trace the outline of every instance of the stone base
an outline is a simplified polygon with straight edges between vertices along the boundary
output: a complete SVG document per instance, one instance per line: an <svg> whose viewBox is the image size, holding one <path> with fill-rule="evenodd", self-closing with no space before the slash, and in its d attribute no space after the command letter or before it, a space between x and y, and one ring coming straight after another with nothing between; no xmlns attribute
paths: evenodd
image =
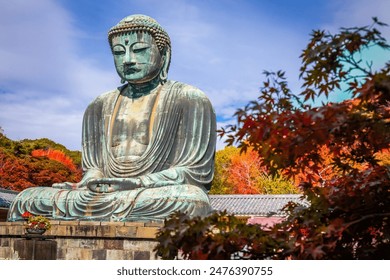
<svg viewBox="0 0 390 280"><path fill-rule="evenodd" d="M52 240L48 240L41 238L34 237L36 238L24 239L18 239L14 241L14 249L16 253L20 259L29 260L57 260L57 242Z"/></svg>
<svg viewBox="0 0 390 280"><path fill-rule="evenodd" d="M27 239L25 233L25 224L22 222L0 222L0 259L48 259L71 260L147 260L158 259L153 250L158 243L155 239L158 229L164 225L160 223L142 222L98 222L76 221L52 221L52 228L45 233L41 238ZM47 253L41 254L42 249Z"/></svg>

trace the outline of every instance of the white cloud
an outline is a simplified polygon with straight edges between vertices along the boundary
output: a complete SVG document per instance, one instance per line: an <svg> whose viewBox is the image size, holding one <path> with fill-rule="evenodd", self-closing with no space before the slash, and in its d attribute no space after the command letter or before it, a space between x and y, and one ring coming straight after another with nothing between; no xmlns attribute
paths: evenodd
<svg viewBox="0 0 390 280"><path fill-rule="evenodd" d="M72 47L69 37L71 36L71 28L69 24L70 19L65 12L61 8L56 6L50 1L43 0L31 2L17 0L3 3L0 13L0 31L2 35L1 46L1 57L2 63L0 67L0 77L2 83L22 83L22 85L37 86L44 88L49 88L67 77L63 75L63 69L68 67L67 53Z"/></svg>
<svg viewBox="0 0 390 280"><path fill-rule="evenodd" d="M374 17L378 17L379 20L388 24L390 24L390 16L389 12L390 8L390 2L387 0L374 0L368 1L364 0L344 1L336 1L334 0L328 3L334 12L333 17L329 23L323 27L333 32L338 31L340 27L349 27L370 25L372 23L371 18ZM388 38L390 37L390 28L386 28L382 30L384 35Z"/></svg>
<svg viewBox="0 0 390 280"><path fill-rule="evenodd" d="M81 111L69 110L69 100L61 98L40 99L32 100L29 102L22 102L8 98L3 95L2 97L5 102L0 104L1 120L6 124L4 128L6 135L16 140L19 140L27 138L31 139L38 138L48 138L61 143L74 143L75 147L68 148L80 148L81 138L80 130L82 114ZM27 92L19 93L19 99L30 94Z"/></svg>
<svg viewBox="0 0 390 280"><path fill-rule="evenodd" d="M98 68L95 62L89 59L78 56L74 38L78 33L72 25L72 19L68 13L53 1L46 0L32 1L23 1L17 0L3 3L0 12L0 33L3 37L0 44L0 85L2 89L0 108L0 124L8 137L13 139L36 138L47 137L66 145L72 149L80 149L81 137L81 123L83 112L90 101L99 94L110 89L118 81L113 71L104 71Z"/></svg>

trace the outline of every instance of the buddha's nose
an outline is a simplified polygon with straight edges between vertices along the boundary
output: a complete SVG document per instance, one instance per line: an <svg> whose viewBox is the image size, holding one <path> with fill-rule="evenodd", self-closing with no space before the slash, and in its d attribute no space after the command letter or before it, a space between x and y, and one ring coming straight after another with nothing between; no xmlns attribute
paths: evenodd
<svg viewBox="0 0 390 280"><path fill-rule="evenodd" d="M123 59L123 63L127 65L135 64L134 56L130 53L132 52L126 52L126 53Z"/></svg>

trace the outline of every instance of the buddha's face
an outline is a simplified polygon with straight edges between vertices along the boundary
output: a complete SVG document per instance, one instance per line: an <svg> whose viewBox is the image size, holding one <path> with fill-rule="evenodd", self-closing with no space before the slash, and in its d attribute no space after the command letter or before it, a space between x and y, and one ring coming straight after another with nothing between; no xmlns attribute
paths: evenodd
<svg viewBox="0 0 390 280"><path fill-rule="evenodd" d="M131 83L136 84L148 82L158 75L163 65L163 59L152 35L145 32L131 32L131 33L119 35L112 38L112 51L117 72L122 79Z"/></svg>

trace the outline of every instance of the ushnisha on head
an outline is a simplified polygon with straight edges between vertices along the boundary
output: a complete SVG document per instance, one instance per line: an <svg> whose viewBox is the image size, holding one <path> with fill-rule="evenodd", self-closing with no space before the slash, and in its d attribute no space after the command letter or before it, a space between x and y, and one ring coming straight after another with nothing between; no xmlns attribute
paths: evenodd
<svg viewBox="0 0 390 280"><path fill-rule="evenodd" d="M109 43L114 56L115 65L118 73L122 80L122 82L127 81L131 84L144 83L152 80L159 79L160 83L164 83L167 79L167 75L170 63L171 55L171 44L169 36L164 29L160 26L158 22L152 18L144 15L132 15L123 19L116 25L109 30L108 35Z"/></svg>
<svg viewBox="0 0 390 280"><path fill-rule="evenodd" d="M112 37L116 35L128 33L134 31L138 32L140 31L149 32L155 39L161 54L168 48L170 49L171 45L169 36L165 30L161 26L157 21L150 17L143 15L130 15L121 20L118 24L111 28L108 33L108 38L111 48L112 46Z"/></svg>

